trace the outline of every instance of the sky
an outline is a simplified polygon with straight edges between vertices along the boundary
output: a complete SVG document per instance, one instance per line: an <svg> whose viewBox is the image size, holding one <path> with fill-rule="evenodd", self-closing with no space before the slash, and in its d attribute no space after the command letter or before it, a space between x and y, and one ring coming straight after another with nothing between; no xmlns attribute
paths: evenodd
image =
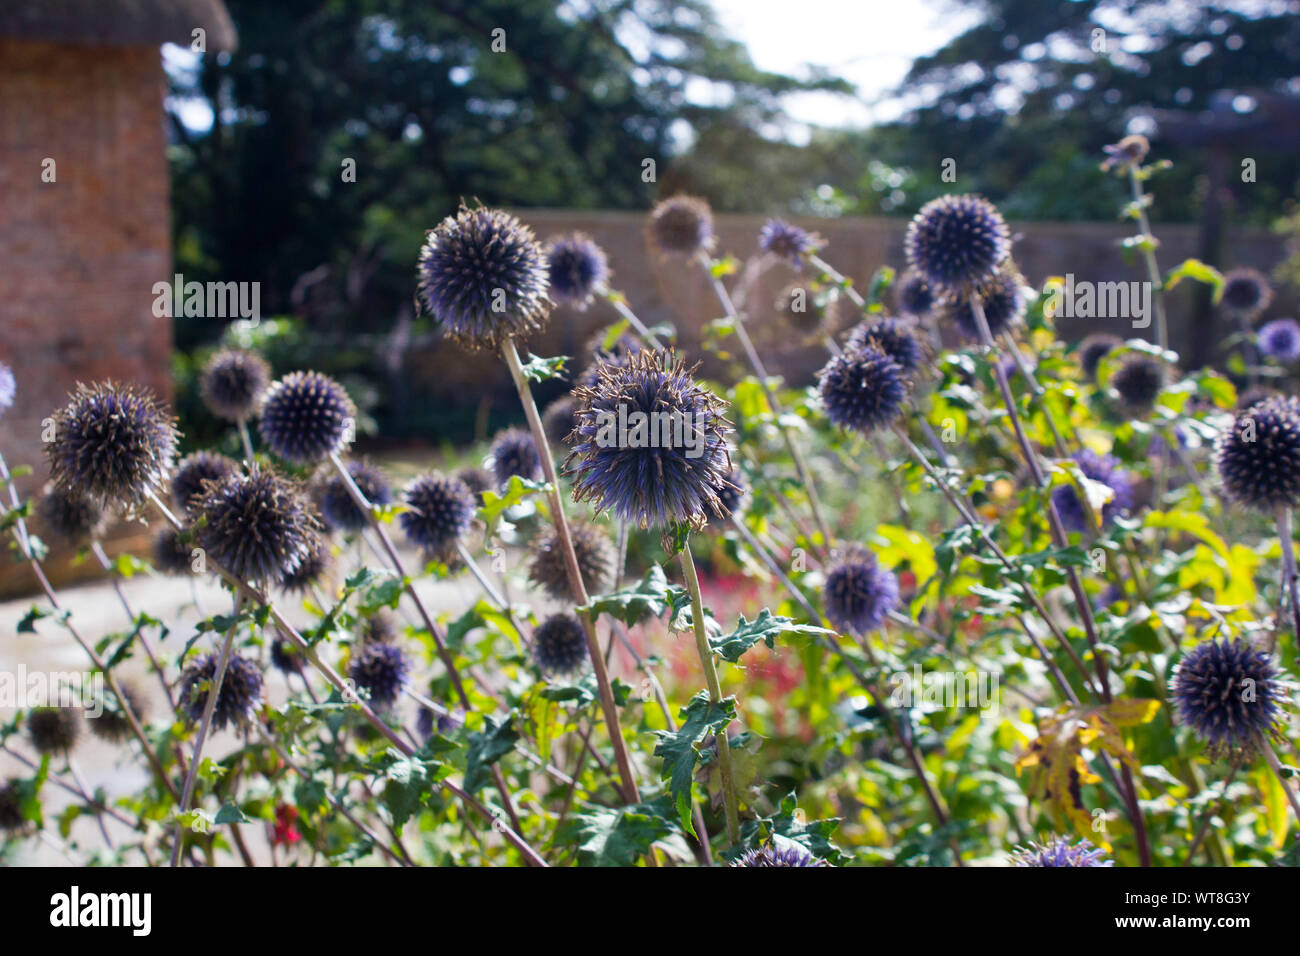
<svg viewBox="0 0 1300 956"><path fill-rule="evenodd" d="M807 64L823 67L859 86L859 100L826 94L800 94L786 99L787 110L798 122L830 126L864 126L896 119L901 106L887 95L903 78L915 57L934 52L955 36L976 23L978 18L941 0L794 0L711 0L719 20L734 38L744 43L758 68L799 76Z"/></svg>

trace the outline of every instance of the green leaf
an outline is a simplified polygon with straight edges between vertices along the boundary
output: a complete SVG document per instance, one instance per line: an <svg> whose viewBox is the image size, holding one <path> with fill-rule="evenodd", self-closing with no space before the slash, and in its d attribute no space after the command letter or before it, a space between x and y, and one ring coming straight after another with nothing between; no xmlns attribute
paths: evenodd
<svg viewBox="0 0 1300 956"><path fill-rule="evenodd" d="M251 822L241 809L237 805L230 803L224 803L215 816L214 823L218 825L237 823L246 823Z"/></svg>
<svg viewBox="0 0 1300 956"><path fill-rule="evenodd" d="M20 620L16 629L17 633L36 633L35 622L51 615L49 612L33 604L23 616Z"/></svg>
<svg viewBox="0 0 1300 956"><path fill-rule="evenodd" d="M710 646L722 659L732 663L738 662L743 654L761 641L766 643L769 648L774 648L776 638L783 633L824 634L831 635L835 632L822 627L797 623L789 618L776 616L765 607L752 623L741 615L737 629L726 637L710 640Z"/></svg>
<svg viewBox="0 0 1300 956"><path fill-rule="evenodd" d="M630 588L594 598L587 605L577 608L577 612L594 615L609 614L629 626L633 626L650 616L662 617L670 606L669 597L670 587L663 569L659 564L651 566L642 579Z"/></svg>
<svg viewBox="0 0 1300 956"><path fill-rule="evenodd" d="M672 807L665 797L654 801L613 808L596 807L575 815L558 832L558 839L577 844L580 857L584 863L597 866L620 867L632 866L649 851L652 843L670 837L679 832L672 819Z"/></svg>
<svg viewBox="0 0 1300 956"><path fill-rule="evenodd" d="M490 715L485 718L485 730L469 734L464 786L470 793L474 793L492 781L489 769L493 763L512 751L520 736L513 726L514 716L511 712L500 719Z"/></svg>
<svg viewBox="0 0 1300 956"><path fill-rule="evenodd" d="M483 504L478 508L478 515L486 527L486 533L490 535L503 513L538 493L545 493L549 487L548 483L529 480L513 475L503 494L490 490L482 493Z"/></svg>
<svg viewBox="0 0 1300 956"><path fill-rule="evenodd" d="M522 367L523 373L528 380L539 383L563 376L564 365L568 360L569 356L559 356L548 358L539 357L530 352L528 360Z"/></svg>
<svg viewBox="0 0 1300 956"><path fill-rule="evenodd" d="M400 829L421 806L430 793L435 780L434 771L439 764L435 761L423 758L420 753L408 758L395 749L390 749L385 756L386 765L383 770L385 782L382 798L384 804L393 818L394 827Z"/></svg>
<svg viewBox="0 0 1300 956"><path fill-rule="evenodd" d="M736 718L735 699L730 697L714 704L706 690L697 693L679 715L682 719L680 727L676 732L662 730L654 732L659 741L654 751L654 756L663 758L662 779L667 780L682 828L694 835L691 817L691 791L695 768L700 755L697 746L710 734L721 736L723 730Z"/></svg>
<svg viewBox="0 0 1300 956"><path fill-rule="evenodd" d="M1189 258L1165 275L1163 289L1168 290L1173 288L1186 277L1213 287L1213 300L1217 303L1221 294L1224 283L1224 277L1219 271L1195 258Z"/></svg>

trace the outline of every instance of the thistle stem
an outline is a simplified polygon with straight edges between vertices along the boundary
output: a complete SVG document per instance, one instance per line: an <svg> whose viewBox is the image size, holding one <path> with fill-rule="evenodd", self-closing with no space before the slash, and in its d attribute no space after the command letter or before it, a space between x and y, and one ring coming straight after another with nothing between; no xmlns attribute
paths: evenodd
<svg viewBox="0 0 1300 956"><path fill-rule="evenodd" d="M1300 825L1300 799L1290 785L1271 743L1260 734L1257 734L1260 749L1286 797L1296 817L1297 824Z"/></svg>
<svg viewBox="0 0 1300 956"><path fill-rule="evenodd" d="M1278 507L1276 514L1276 522L1282 558L1282 587L1291 610L1293 629L1297 639L1300 640L1300 580L1298 580L1292 528L1293 522L1290 506L1283 505ZM1275 629L1270 644L1270 651L1276 650L1277 636Z"/></svg>
<svg viewBox="0 0 1300 956"><path fill-rule="evenodd" d="M688 536L682 547L679 558L691 600L693 627L698 655L703 669L711 701L715 705L722 703L722 695L720 681L707 635L699 581L690 546ZM728 729L724 726L715 734L729 843L734 846L740 842L740 826L738 796L732 767Z"/></svg>
<svg viewBox="0 0 1300 956"><path fill-rule="evenodd" d="M502 344L502 354L509 369L530 427L545 479L548 484L552 519L563 556L574 602L577 607L584 607L590 602L573 546L553 457L536 405L513 338L508 337ZM589 655L596 679L603 713L619 771L625 803L640 803L640 795L619 721L618 710L596 633L595 623L587 613L579 613L588 642Z"/></svg>
<svg viewBox="0 0 1300 956"><path fill-rule="evenodd" d="M98 540L92 540L91 549L104 571L108 573L115 592L126 614L136 629L136 637L149 660L162 688L170 709L175 712L176 707L170 686L167 681L162 667L144 630L126 596L116 572L101 544Z"/></svg>
<svg viewBox="0 0 1300 956"><path fill-rule="evenodd" d="M1135 165L1130 164L1128 168L1134 207L1144 242L1142 252L1148 275L1153 290L1152 303L1156 315L1157 341L1162 352L1168 350L1168 340L1165 316L1163 306L1163 282L1161 278L1154 250L1151 245L1154 241L1146 211L1146 196L1142 187Z"/></svg>
<svg viewBox="0 0 1300 956"><path fill-rule="evenodd" d="M246 419L240 419L237 424L237 428L239 433L246 459L250 464L256 460Z"/></svg>
<svg viewBox="0 0 1300 956"><path fill-rule="evenodd" d="M618 313L647 345L658 351L664 351L665 347L628 305L623 294L615 290L605 290L602 296Z"/></svg>

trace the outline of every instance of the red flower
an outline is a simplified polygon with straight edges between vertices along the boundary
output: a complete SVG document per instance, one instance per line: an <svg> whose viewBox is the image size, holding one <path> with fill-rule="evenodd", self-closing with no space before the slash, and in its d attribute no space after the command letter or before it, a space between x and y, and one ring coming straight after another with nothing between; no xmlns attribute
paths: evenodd
<svg viewBox="0 0 1300 956"><path fill-rule="evenodd" d="M285 804L281 804L276 807L275 813L276 819L272 841L275 846L292 846L301 840L301 834L295 826L295 821L300 817L296 807Z"/></svg>

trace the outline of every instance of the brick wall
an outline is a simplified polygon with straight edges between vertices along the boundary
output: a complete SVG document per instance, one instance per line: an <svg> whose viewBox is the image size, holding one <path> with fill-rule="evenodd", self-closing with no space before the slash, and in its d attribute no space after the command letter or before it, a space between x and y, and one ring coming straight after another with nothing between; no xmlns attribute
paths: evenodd
<svg viewBox="0 0 1300 956"><path fill-rule="evenodd" d="M169 398L170 321L152 316L152 283L171 277L168 183L162 103L164 85L158 46L92 47L0 39L0 360L13 366L18 384L17 404L0 419L0 447L10 465L32 464L37 474L21 481L27 491L45 478L40 423L77 382L110 377L141 382ZM0 567L0 592L28 586L30 574L6 566ZM56 182L42 182L42 160L55 160ZM116 536L139 534L136 524Z"/></svg>

